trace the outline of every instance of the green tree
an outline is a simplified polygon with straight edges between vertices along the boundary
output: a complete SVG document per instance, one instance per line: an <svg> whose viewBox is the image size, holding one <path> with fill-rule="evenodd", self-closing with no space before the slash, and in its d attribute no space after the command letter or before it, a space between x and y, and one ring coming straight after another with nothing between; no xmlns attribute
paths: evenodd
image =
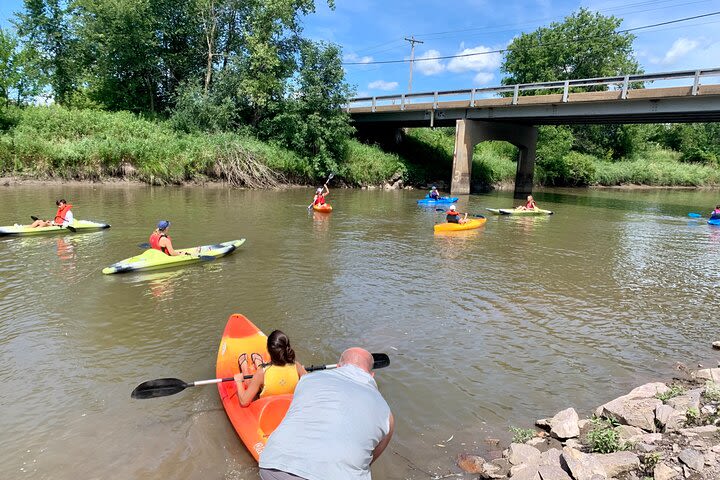
<svg viewBox="0 0 720 480"><path fill-rule="evenodd" d="M7 30L0 28L0 96L4 101L7 107L10 102L10 98L11 90L17 82L18 76L16 61L16 52L18 45L17 39Z"/></svg>
<svg viewBox="0 0 720 480"><path fill-rule="evenodd" d="M74 14L72 2L68 0L24 0L24 12L17 14L16 24L19 36L23 39L28 49L28 57L33 57L36 64L50 83L55 101L60 104L66 103L77 86L76 82L79 74L79 67L77 63L77 40L72 20Z"/></svg>
<svg viewBox="0 0 720 480"><path fill-rule="evenodd" d="M548 27L542 27L531 33L525 33L514 39L507 48L501 70L508 75L501 80L503 84L542 82L559 80L588 78L640 73L639 65L633 54L632 44L635 36L626 32L622 33L616 31L623 20L613 16L607 17L581 7L579 11L565 18L563 22L554 22Z"/></svg>
<svg viewBox="0 0 720 480"><path fill-rule="evenodd" d="M0 97L7 107L12 101L20 105L39 93L42 87L42 76L40 71L36 52L29 46L21 46L17 38L12 31L0 28Z"/></svg>

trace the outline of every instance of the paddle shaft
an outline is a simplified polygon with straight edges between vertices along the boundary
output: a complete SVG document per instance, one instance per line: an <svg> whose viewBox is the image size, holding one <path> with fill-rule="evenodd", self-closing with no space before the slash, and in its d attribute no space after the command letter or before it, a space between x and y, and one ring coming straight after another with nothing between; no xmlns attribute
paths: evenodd
<svg viewBox="0 0 720 480"><path fill-rule="evenodd" d="M468 216L479 218L487 218L483 215L479 214L475 214L467 213ZM440 212L447 212L445 211L447 210L443 209L436 208L435 211ZM458 212L459 215L463 215L466 213L464 212Z"/></svg>
<svg viewBox="0 0 720 480"><path fill-rule="evenodd" d="M323 186L326 187L330 180L334 177L334 173L330 173L327 179L324 183ZM307 207L309 211L310 208L311 209L314 203L312 203Z"/></svg>
<svg viewBox="0 0 720 480"><path fill-rule="evenodd" d="M187 386L197 386L227 382L236 380L233 377L227 377L223 378L219 378L206 380L196 381ZM331 364L329 365L313 366L306 368L306 372L311 372L319 370L330 369L337 368L338 364ZM242 379L252 379L254 375L244 375Z"/></svg>

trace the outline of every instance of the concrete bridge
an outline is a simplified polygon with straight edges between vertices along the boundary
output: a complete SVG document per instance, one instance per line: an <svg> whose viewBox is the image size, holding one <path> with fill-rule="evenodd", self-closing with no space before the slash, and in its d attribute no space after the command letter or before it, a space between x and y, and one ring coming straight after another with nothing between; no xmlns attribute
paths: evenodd
<svg viewBox="0 0 720 480"><path fill-rule="evenodd" d="M519 148L515 186L515 198L522 198L532 191L538 125L720 122L720 68L708 69L512 85L496 87L355 98L350 101L347 107L355 126L360 130L379 132L408 127L456 126L456 131L451 190L451 194L469 194L473 148L479 141L504 140ZM651 82L671 81L687 86L654 87ZM546 94L529 96L525 92L546 90ZM577 92L578 89L599 91Z"/></svg>

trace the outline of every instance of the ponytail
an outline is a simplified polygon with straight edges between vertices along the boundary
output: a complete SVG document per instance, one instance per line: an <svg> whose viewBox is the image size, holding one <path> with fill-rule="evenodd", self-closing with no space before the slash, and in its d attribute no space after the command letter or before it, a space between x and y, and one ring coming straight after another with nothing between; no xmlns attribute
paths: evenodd
<svg viewBox="0 0 720 480"><path fill-rule="evenodd" d="M275 330L268 336L267 347L272 364L278 366L284 366L288 364L295 364L295 353L290 344L289 338L281 330Z"/></svg>

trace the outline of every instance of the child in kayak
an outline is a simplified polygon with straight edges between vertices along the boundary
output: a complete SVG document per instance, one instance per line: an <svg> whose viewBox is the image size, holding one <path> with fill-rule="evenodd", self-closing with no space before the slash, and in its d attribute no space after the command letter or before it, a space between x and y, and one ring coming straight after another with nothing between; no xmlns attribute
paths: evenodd
<svg viewBox="0 0 720 480"><path fill-rule="evenodd" d="M711 219L720 219L720 205L719 203L711 213L710 218Z"/></svg>
<svg viewBox="0 0 720 480"><path fill-rule="evenodd" d="M456 211L455 205L451 205L446 213L446 219L448 223L463 224L467 222L467 218L468 214L466 212L462 218L460 213Z"/></svg>
<svg viewBox="0 0 720 480"><path fill-rule="evenodd" d="M329 190L326 182L323 187L324 187L324 192L322 188L318 188L315 195L312 203L308 207L308 209L316 205L319 206L326 204L325 197L329 194Z"/></svg>
<svg viewBox="0 0 720 480"><path fill-rule="evenodd" d="M167 235L167 231L170 225L170 222L166 220L162 220L157 225L157 227L150 236L149 241L151 248L161 251L167 255L172 256L176 256L184 254L187 255L192 255L188 252L179 252L173 249L171 238Z"/></svg>
<svg viewBox="0 0 720 480"><path fill-rule="evenodd" d="M437 200L440 198L440 194L439 193L436 186L433 185L430 192L429 192L428 196L430 199Z"/></svg>
<svg viewBox="0 0 720 480"><path fill-rule="evenodd" d="M254 366L254 372L248 364L247 353L242 353L238 359L240 372L234 376L238 391L238 397L240 404L244 407L248 406L255 399L271 395L288 394L293 393L300 377L307 373L304 367L299 363L295 361L295 353L290 344L289 338L281 330L274 330L267 338L267 347L270 357L270 364L263 364L262 356L258 353L251 353L251 360ZM244 375L253 375L252 379L244 380Z"/></svg>
<svg viewBox="0 0 720 480"><path fill-rule="evenodd" d="M72 205L68 204L64 198L56 201L58 208L55 216L53 220L45 220L37 219L29 226L32 228L54 226L66 227L74 222L74 218L71 209Z"/></svg>
<svg viewBox="0 0 720 480"><path fill-rule="evenodd" d="M521 205L517 207L516 206L516 210L534 210L538 209L537 205L532 195L528 195L527 200L525 205Z"/></svg>

